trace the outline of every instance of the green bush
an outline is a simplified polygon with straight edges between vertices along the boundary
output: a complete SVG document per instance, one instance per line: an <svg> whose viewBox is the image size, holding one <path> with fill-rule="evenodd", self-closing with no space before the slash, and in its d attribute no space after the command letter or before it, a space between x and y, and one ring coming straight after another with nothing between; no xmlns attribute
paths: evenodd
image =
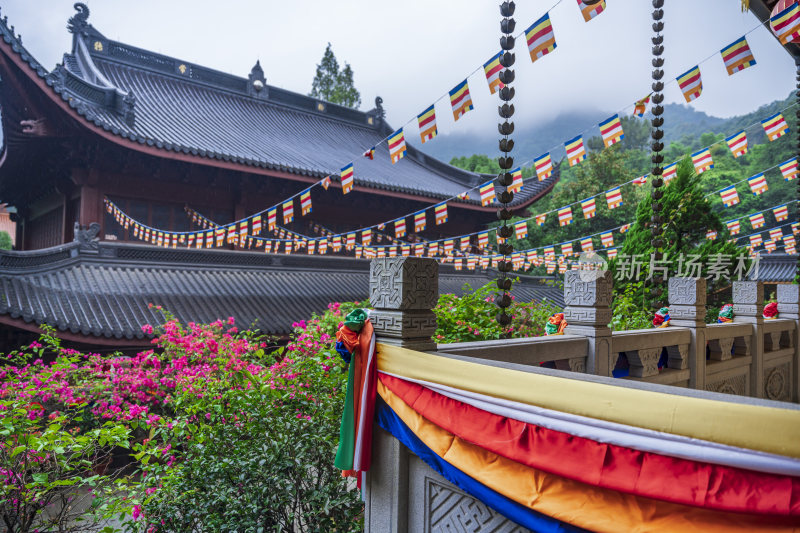
<svg viewBox="0 0 800 533"><path fill-rule="evenodd" d="M11 250L13 247L12 239L9 233L5 231L0 231L0 250Z"/></svg>

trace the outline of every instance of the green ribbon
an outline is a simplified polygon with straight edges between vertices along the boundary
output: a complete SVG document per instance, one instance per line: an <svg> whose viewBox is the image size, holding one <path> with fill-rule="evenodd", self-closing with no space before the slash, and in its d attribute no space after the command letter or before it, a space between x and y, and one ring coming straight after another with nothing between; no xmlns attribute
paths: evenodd
<svg viewBox="0 0 800 533"><path fill-rule="evenodd" d="M368 317L367 311L360 309L356 309L347 315L344 322L344 325L354 332L358 333L362 328Z"/></svg>
<svg viewBox="0 0 800 533"><path fill-rule="evenodd" d="M354 456L355 427L354 414L354 365L350 363L349 368L345 402L341 420L339 442L337 452L334 463L335 467L341 470L352 470L353 466Z"/></svg>

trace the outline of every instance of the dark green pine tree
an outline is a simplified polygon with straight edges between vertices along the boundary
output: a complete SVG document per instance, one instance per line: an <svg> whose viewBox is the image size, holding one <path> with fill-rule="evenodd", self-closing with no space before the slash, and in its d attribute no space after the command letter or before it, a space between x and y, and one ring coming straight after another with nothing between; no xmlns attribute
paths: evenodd
<svg viewBox="0 0 800 533"><path fill-rule="evenodd" d="M355 89L352 68L347 62L341 70L330 43L328 43L321 62L317 66L316 73L312 83L312 88L309 96L352 108L358 108L361 102L359 90Z"/></svg>

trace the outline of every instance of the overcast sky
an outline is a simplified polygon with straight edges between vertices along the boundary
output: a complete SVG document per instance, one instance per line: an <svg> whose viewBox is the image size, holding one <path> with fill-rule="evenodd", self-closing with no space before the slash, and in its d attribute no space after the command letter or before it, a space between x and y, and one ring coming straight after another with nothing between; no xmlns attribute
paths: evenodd
<svg viewBox="0 0 800 533"><path fill-rule="evenodd" d="M486 0L313 0L228 0L223 2L200 0L97 0L86 2L92 11L89 20L106 37L244 77L259 58L269 84L306 94L327 42L331 42L338 60L352 64L364 111L373 107L376 94L382 96L389 123L398 128L439 98L499 50L499 2ZM523 38L517 40L516 123L534 124L574 109L595 109L600 113L621 110L650 91L650 1L640 0L607 0L607 10L586 24L574 0L562 0L550 12L558 46L553 53L531 64ZM749 112L760 105L787 96L794 86L794 63L765 27L758 28L747 36L758 65L729 77L718 51L759 24L751 13L741 13L739 0L667 0L665 8L666 79L673 79L705 58L714 56L700 66L705 91L692 106L713 115L726 117ZM2 12L23 36L25 47L50 70L71 47L71 37L66 28L67 19L74 13L73 0L0 0ZM440 135L456 128L475 131L496 127L495 97L490 96L482 70L469 77L475 109L454 125L447 101L437 105ZM523 31L557 1L517 0L517 32ZM684 102L675 82L666 87L666 102Z"/></svg>

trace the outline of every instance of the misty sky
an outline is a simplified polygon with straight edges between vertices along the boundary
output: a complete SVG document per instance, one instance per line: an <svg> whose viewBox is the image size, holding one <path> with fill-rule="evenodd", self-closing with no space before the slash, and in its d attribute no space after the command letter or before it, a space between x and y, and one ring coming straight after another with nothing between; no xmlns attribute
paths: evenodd
<svg viewBox="0 0 800 533"><path fill-rule="evenodd" d="M211 2L204 0L96 0L87 2L91 10L90 22L109 38L244 77L259 58L269 84L306 94L327 42L331 42L338 60L352 64L364 111L373 107L376 94L382 96L389 123L399 128L475 70L499 48L499 2L485 0L321 1L233 0ZM552 54L531 64L523 38L517 41L515 120L519 126L534 124L572 110L597 110L599 122L607 111L622 110L650 91L650 2L645 0L607 0L607 11L586 24L574 0L562 0L550 12L558 46ZM758 28L747 36L758 65L729 77L718 51L759 24L753 14L741 12L739 0L667 0L665 8L666 79L672 79L709 56L713 57L700 66L705 90L692 105L697 109L722 118L745 113L776 99L785 98L794 86L795 64L765 27ZM22 35L26 48L50 70L71 47L71 37L66 28L67 19L74 13L73 0L0 0L3 13ZM495 97L490 96L482 70L469 76L475 110L454 124L446 100L437 105L440 136L452 131L496 131ZM556 3L517 0L517 33L524 30ZM666 102L685 102L675 82L666 87Z"/></svg>

